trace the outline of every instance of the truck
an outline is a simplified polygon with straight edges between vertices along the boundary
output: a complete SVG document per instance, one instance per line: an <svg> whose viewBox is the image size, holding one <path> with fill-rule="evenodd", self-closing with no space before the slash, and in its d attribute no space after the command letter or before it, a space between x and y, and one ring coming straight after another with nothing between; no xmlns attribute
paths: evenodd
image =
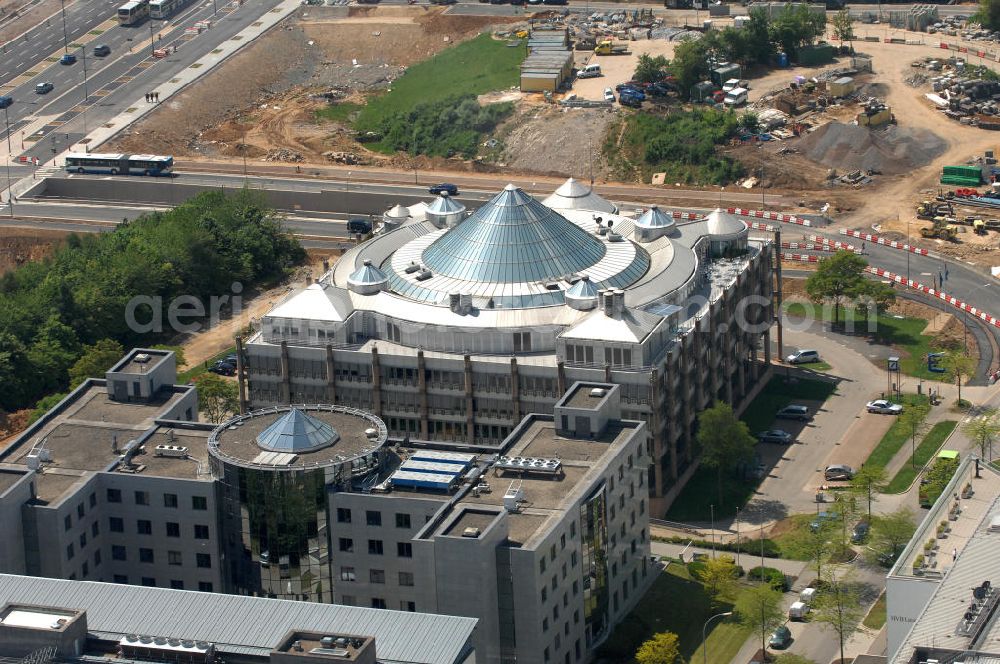
<svg viewBox="0 0 1000 664"><path fill-rule="evenodd" d="M730 90L725 96L723 102L725 106L734 107L746 104L748 100L748 90L742 87L738 87Z"/></svg>
<svg viewBox="0 0 1000 664"><path fill-rule="evenodd" d="M611 40L603 40L598 42L595 48L595 53L598 55L630 55L631 53L627 44L616 43Z"/></svg>

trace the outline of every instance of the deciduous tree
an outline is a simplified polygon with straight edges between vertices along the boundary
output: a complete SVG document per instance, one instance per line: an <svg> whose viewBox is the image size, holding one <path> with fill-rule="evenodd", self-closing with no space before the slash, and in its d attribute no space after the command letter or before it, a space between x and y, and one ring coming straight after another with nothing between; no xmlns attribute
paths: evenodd
<svg viewBox="0 0 1000 664"><path fill-rule="evenodd" d="M767 634L785 622L785 615L781 607L782 593L776 590L765 582L745 588L737 597L734 606L734 610L739 619L745 626L758 632L761 640L761 649L766 650Z"/></svg>
<svg viewBox="0 0 1000 664"><path fill-rule="evenodd" d="M647 54L641 54L638 59L636 68L633 74L633 80L645 83L651 83L659 81L664 78L669 70L669 62L665 56L651 56Z"/></svg>
<svg viewBox="0 0 1000 664"><path fill-rule="evenodd" d="M845 41L852 42L855 37L853 30L853 23L848 9L844 8L834 15L832 22L834 30L834 36L842 43Z"/></svg>
<svg viewBox="0 0 1000 664"><path fill-rule="evenodd" d="M965 351L955 350L945 351L944 355L941 359L941 367L945 369L946 374L956 383L957 389L957 397L959 405L962 405L961 388L963 382L974 374L976 369L977 364L975 359L967 355Z"/></svg>
<svg viewBox="0 0 1000 664"><path fill-rule="evenodd" d="M869 536L868 549L870 562L883 564L889 561L893 561L905 547L911 538L915 530L914 515L912 511L906 508L902 508L893 512L873 517Z"/></svg>
<svg viewBox="0 0 1000 664"><path fill-rule="evenodd" d="M70 387L74 388L88 378L103 378L107 370L124 355L124 350L121 344L111 339L101 339L94 344L84 346L82 356L69 368Z"/></svg>
<svg viewBox="0 0 1000 664"><path fill-rule="evenodd" d="M661 632L656 634L641 645L635 656L635 660L640 664L678 664L682 661L679 648L679 641L677 635L671 632Z"/></svg>
<svg viewBox="0 0 1000 664"><path fill-rule="evenodd" d="M718 402L713 406L699 413L698 424L697 441L700 447L702 456L701 464L716 471L719 506L723 505L722 492L722 475L724 471L730 470L752 457L755 440L750 434L747 425L737 418L730 405L723 402Z"/></svg>
<svg viewBox="0 0 1000 664"><path fill-rule="evenodd" d="M238 387L235 381L224 379L215 374L205 372L194 379L198 394L200 409L212 423L220 423L230 415L239 411Z"/></svg>
<svg viewBox="0 0 1000 664"><path fill-rule="evenodd" d="M851 481L849 490L866 501L868 518L871 519L872 513L872 503L876 495L884 490L887 484L887 473L883 467L867 464L858 469Z"/></svg>
<svg viewBox="0 0 1000 664"><path fill-rule="evenodd" d="M716 558L712 558L704 562L702 567L697 573L698 578L705 586L715 605L719 605L723 597L729 594L734 587L737 577L737 569L733 557L726 555L721 555Z"/></svg>
<svg viewBox="0 0 1000 664"><path fill-rule="evenodd" d="M839 312L843 300L857 291L864 280L864 269L868 266L866 261L852 252L846 250L842 250L830 257L820 260L817 269L806 281L806 291L811 300L818 303L829 300L834 306L834 324L839 323Z"/></svg>
<svg viewBox="0 0 1000 664"><path fill-rule="evenodd" d="M827 626L834 631L838 638L840 649L840 661L844 661L844 644L857 629L864 612L861 603L861 594L857 585L832 574L828 580L827 587L817 594L814 605L814 620Z"/></svg>
<svg viewBox="0 0 1000 664"><path fill-rule="evenodd" d="M963 425L962 430L966 435L976 443L979 448L980 458L992 462L992 442L1000 433L1000 421L998 421L998 412L996 408L982 408L978 415Z"/></svg>

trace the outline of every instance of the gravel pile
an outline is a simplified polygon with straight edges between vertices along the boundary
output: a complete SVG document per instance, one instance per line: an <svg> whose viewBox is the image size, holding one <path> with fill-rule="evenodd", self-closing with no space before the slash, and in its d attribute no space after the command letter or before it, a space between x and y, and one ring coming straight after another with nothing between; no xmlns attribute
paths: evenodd
<svg viewBox="0 0 1000 664"><path fill-rule="evenodd" d="M883 130L870 130L863 127L835 122L830 122L803 138L798 145L802 154L817 162L842 172L856 170L880 172L886 174L899 174L927 164L945 151L947 143L935 134L926 130L891 126Z"/></svg>

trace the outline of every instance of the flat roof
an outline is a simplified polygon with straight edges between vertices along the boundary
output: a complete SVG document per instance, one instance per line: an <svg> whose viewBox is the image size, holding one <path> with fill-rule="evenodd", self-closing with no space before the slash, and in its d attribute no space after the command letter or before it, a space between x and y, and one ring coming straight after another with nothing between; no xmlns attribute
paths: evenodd
<svg viewBox="0 0 1000 664"><path fill-rule="evenodd" d="M0 574L0 605L15 603L86 611L88 632L95 638L117 641L127 633L211 642L222 654L266 657L293 631L374 636L379 660L391 664L459 664L466 661L477 620L472 618L233 595L84 581L78 581Z"/></svg>
<svg viewBox="0 0 1000 664"><path fill-rule="evenodd" d="M132 350L123 358L109 370L109 373L123 373L144 374L149 373L171 354L171 351L167 351L154 349L142 349L138 348ZM136 358L145 355L150 358L145 361L138 361Z"/></svg>
<svg viewBox="0 0 1000 664"><path fill-rule="evenodd" d="M368 438L365 431L378 425L384 437L385 432L384 425L373 415L356 410L331 406L296 406L301 412L331 426L339 435L339 440L332 444L316 449L305 449L298 451L289 451L296 456L291 462L274 468L298 468L315 465L340 464L378 449L385 440ZM257 444L256 439L264 430L289 412L290 406L252 412L229 421L215 430L212 435L212 446L216 446L223 457L228 457L234 462L245 465L252 465L261 453L270 451Z"/></svg>
<svg viewBox="0 0 1000 664"><path fill-rule="evenodd" d="M497 519L501 514L496 511L489 511L467 507L460 512L459 516L450 523L445 528L440 534L448 536L462 536L464 531L468 528L473 528L478 529L481 533L485 531L493 521Z"/></svg>
<svg viewBox="0 0 1000 664"><path fill-rule="evenodd" d="M0 496L9 489L27 474L28 470L0 469Z"/></svg>
<svg viewBox="0 0 1000 664"><path fill-rule="evenodd" d="M560 405L572 408L582 408L595 409L606 396L610 388L605 385L586 383L581 383L573 390L568 399L563 400ZM590 394L594 389L600 389L604 391L598 396Z"/></svg>

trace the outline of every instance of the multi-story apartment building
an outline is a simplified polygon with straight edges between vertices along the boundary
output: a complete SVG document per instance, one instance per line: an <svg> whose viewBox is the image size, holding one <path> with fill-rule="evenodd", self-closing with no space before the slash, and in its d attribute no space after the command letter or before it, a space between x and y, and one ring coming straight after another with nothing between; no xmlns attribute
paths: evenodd
<svg viewBox="0 0 1000 664"><path fill-rule="evenodd" d="M692 458L696 414L719 398L738 407L769 366L773 252L771 243L749 239L746 223L722 210L688 220L652 207L634 219L614 212L614 206L575 182L541 203L510 185L469 216L463 205L448 197L408 210L399 206L386 214L384 232L346 252L331 270L263 316L259 330L246 341L246 399L253 408L300 402L338 403L372 412L386 422L391 440L454 442L479 451L497 449L527 413L552 413L556 403L574 381L598 381L619 384L624 417L646 422L648 486L654 516L664 512Z"/></svg>
<svg viewBox="0 0 1000 664"><path fill-rule="evenodd" d="M638 599L649 577L646 424L622 418L621 386L608 383L574 383L549 414L530 414L492 451L474 453L446 445L391 445L382 419L358 409L320 404L274 407L245 413L219 425L196 422L197 395L193 387L176 386L173 353L136 349L102 379L86 381L0 453L0 517L6 537L0 539L0 572L224 593L478 618L473 643L480 662L584 662ZM154 636L187 639L190 634L173 633Z"/></svg>

